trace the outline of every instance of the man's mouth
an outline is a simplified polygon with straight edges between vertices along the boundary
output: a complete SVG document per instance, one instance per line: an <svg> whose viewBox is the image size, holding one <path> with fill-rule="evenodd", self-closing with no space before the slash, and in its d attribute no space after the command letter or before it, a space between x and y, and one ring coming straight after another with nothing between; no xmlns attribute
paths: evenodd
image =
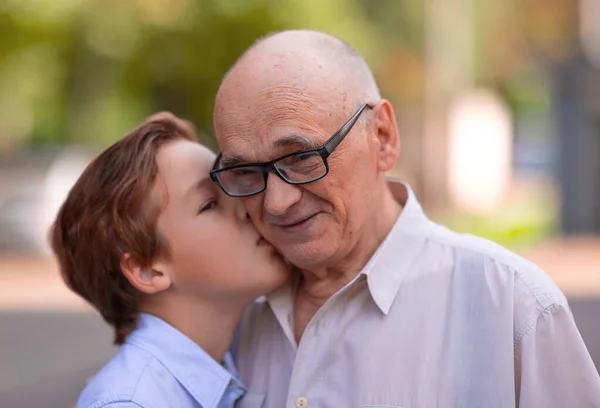
<svg viewBox="0 0 600 408"><path fill-rule="evenodd" d="M313 215L289 222L279 223L273 224L277 227L284 230L285 231L289 231L301 229L304 227L308 226L309 223L314 219L317 214L313 214Z"/></svg>

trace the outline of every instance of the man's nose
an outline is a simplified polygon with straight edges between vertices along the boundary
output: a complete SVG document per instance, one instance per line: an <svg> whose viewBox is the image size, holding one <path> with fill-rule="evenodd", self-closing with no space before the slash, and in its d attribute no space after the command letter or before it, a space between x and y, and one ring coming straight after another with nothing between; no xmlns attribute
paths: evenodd
<svg viewBox="0 0 600 408"><path fill-rule="evenodd" d="M267 186L264 199L264 208L267 213L274 216L279 216L285 214L286 211L300 200L302 195L300 187L288 184L282 180L275 174L270 174L267 180Z"/></svg>

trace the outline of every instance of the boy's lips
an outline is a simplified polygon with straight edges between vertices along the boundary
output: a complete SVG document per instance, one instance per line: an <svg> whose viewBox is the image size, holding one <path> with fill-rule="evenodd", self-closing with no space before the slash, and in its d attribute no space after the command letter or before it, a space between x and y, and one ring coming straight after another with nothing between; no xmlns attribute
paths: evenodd
<svg viewBox="0 0 600 408"><path fill-rule="evenodd" d="M261 236L257 241L257 246L270 246L271 244Z"/></svg>

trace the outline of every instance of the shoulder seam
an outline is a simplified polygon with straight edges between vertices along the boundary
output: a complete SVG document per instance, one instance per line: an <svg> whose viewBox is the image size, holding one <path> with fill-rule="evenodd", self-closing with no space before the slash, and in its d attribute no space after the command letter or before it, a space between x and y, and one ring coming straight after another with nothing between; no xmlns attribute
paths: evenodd
<svg viewBox="0 0 600 408"><path fill-rule="evenodd" d="M475 243L471 244L461 239L470 236L466 234L462 234L449 230L442 225L436 224L432 229L432 233L428 236L429 240L440 245L447 245L451 250L459 249L476 253L507 268L513 273L515 282L520 282L521 286L536 302L535 310L514 335L513 345L515 349L520 345L523 339L534 329L539 318L560 306L568 306L568 302L560 290L556 291L541 290L527 278L525 271L543 274L551 280L545 272L535 263L493 242L480 237L472 236L475 240L481 240L482 244L492 244L485 249ZM446 232L452 234L451 236L445 236ZM451 239L454 234L458 239Z"/></svg>
<svg viewBox="0 0 600 408"><path fill-rule="evenodd" d="M559 300L555 300L545 307L541 309L537 309L531 317L531 318L527 320L521 329L519 329L515 335L513 346L513 349L516 350L520 345L525 337L531 333L537 327L537 323L542 316L548 313L552 313L557 307L561 306L565 306L564 302Z"/></svg>

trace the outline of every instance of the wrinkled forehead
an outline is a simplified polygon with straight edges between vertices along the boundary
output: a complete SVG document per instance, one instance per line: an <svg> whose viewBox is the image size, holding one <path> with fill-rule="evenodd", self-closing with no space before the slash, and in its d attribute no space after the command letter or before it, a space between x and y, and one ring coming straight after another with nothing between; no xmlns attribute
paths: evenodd
<svg viewBox="0 0 600 408"><path fill-rule="evenodd" d="M233 156L243 157L247 161L263 161L273 158L282 151L291 147L304 148L312 147L322 144L339 125L339 119L345 109L344 104L348 98L339 85L332 77L319 72L318 64L312 63L295 70L280 67L275 63L274 67L262 65L260 70L251 70L236 72L224 82L216 101L214 119L215 131L219 145L224 157Z"/></svg>
<svg viewBox="0 0 600 408"><path fill-rule="evenodd" d="M217 135L219 146L225 156L239 156L243 154L246 158L254 160L265 159L265 155L274 154L281 149L295 145L300 148L316 147L326 135L329 128L327 121L329 117L326 109L312 103L305 98L300 98L296 95L290 95L289 97L275 98L281 101L257 101L246 109L240 109L238 114L233 114L223 120Z"/></svg>
<svg viewBox="0 0 600 408"><path fill-rule="evenodd" d="M287 152L291 149L299 150L316 147L324 142L331 127L328 112L325 107L316 105L307 98L300 95L291 94L248 101L248 106L240 109L233 106L229 107L233 113L223 118L217 133L217 139L224 158L233 157L238 158L242 161L265 161L273 158L282 152Z"/></svg>

